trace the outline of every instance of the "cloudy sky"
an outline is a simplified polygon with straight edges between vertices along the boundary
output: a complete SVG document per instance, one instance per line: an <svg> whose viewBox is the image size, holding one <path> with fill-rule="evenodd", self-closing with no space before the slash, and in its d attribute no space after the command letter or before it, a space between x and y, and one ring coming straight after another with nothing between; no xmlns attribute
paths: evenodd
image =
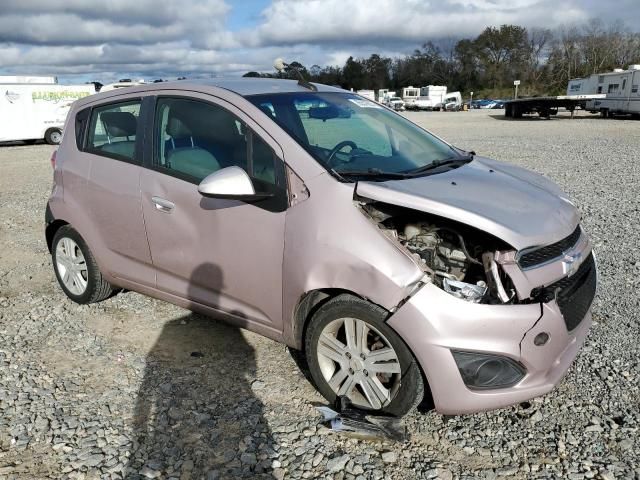
<svg viewBox="0 0 640 480"><path fill-rule="evenodd" d="M306 65L341 65L349 55L366 56L373 52L394 56L410 52L427 40L444 40L476 35L487 26L509 23L527 26L555 27L583 22L595 17L608 21L623 19L629 27L637 26L640 20L640 0L528 0L270 0L99 0L0 0L0 74L28 74L57 75L63 82L97 80L105 82L124 77L154 79L182 76L239 75L250 70L271 71L273 59L280 56L290 61L297 60Z"/></svg>

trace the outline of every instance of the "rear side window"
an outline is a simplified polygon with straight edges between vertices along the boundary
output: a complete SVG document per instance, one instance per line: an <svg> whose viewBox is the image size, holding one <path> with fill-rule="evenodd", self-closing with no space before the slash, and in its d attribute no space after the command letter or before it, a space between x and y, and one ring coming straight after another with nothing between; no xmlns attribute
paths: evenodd
<svg viewBox="0 0 640 480"><path fill-rule="evenodd" d="M92 110L91 119L86 146L86 149L92 153L129 161L135 160L136 133L138 129L141 101L137 100L130 102L113 104L97 107Z"/></svg>

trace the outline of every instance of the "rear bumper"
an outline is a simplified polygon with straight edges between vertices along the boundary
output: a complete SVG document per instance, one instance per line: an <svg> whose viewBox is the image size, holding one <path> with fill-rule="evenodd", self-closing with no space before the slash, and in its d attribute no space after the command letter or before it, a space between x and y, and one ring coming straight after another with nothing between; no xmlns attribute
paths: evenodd
<svg viewBox="0 0 640 480"><path fill-rule="evenodd" d="M590 310L577 328L568 333L561 313L555 301L544 304L508 305L493 305L473 304L453 297L432 284L427 284L389 318L388 323L406 342L416 357L428 380L436 410L444 414L464 414L494 409L518 403L547 393L557 385L568 369L588 333L591 322ZM488 390L472 390L464 384L452 354L451 349L500 355L508 357L518 362L526 368L526 375L513 387ZM549 333L549 340L545 345L536 346L532 340L541 332Z"/></svg>

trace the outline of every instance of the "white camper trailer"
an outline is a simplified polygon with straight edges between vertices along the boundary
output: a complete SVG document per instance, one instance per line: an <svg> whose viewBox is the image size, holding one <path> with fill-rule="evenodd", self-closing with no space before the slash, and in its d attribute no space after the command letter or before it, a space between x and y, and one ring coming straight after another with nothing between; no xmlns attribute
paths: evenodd
<svg viewBox="0 0 640 480"><path fill-rule="evenodd" d="M589 76L591 77L576 78L569 81L567 88L567 96L582 95L588 95L596 93L597 85L597 76Z"/></svg>
<svg viewBox="0 0 640 480"><path fill-rule="evenodd" d="M606 98L602 99L592 99L587 101L586 105L586 109L592 112L600 112L603 118L615 114L627 114L640 115L640 65L631 65L627 71L618 69L613 72L597 75L597 82L596 93L606 94Z"/></svg>
<svg viewBox="0 0 640 480"><path fill-rule="evenodd" d="M360 90L356 91L356 93L361 96L371 100L374 101L376 100L375 95L375 91L371 90Z"/></svg>
<svg viewBox="0 0 640 480"><path fill-rule="evenodd" d="M436 103L440 103L443 101L444 97L447 93L447 86L430 85L420 88L420 97L428 97L432 101Z"/></svg>
<svg viewBox="0 0 640 480"><path fill-rule="evenodd" d="M144 79L136 80L124 79L114 83L106 84L101 87L100 92L105 92L118 89L130 87L132 86L143 85L146 83Z"/></svg>
<svg viewBox="0 0 640 480"><path fill-rule="evenodd" d="M93 84L81 85L60 85L55 82L55 77L46 77L40 78L45 80L53 78L54 82L38 83L33 82L34 77L10 77L0 77L0 142L21 140L26 141L32 141L43 139L50 144L59 144L62 136L62 130L70 105L76 100L96 92ZM28 80L23 82L15 82L15 80Z"/></svg>
<svg viewBox="0 0 640 480"><path fill-rule="evenodd" d="M640 65L631 65L628 70L617 69L612 72L591 75L590 77L580 78L570 80L567 89L567 95L591 95L604 94L606 98L590 98L585 103L585 109L594 113L600 113L605 117L615 114L640 114Z"/></svg>
<svg viewBox="0 0 640 480"><path fill-rule="evenodd" d="M415 108L415 103L417 99L420 95L420 88L417 88L410 86L402 89L402 97L401 97L404 102L407 109L411 109Z"/></svg>

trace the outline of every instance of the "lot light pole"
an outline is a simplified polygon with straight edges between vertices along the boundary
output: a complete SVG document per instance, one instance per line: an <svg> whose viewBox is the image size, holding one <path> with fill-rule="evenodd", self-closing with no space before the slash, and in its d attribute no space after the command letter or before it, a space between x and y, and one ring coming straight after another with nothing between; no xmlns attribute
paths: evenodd
<svg viewBox="0 0 640 480"><path fill-rule="evenodd" d="M469 106L469 110L470 112L473 107L472 105L473 101L473 96L474 92L472 90L470 93L470 101Z"/></svg>

